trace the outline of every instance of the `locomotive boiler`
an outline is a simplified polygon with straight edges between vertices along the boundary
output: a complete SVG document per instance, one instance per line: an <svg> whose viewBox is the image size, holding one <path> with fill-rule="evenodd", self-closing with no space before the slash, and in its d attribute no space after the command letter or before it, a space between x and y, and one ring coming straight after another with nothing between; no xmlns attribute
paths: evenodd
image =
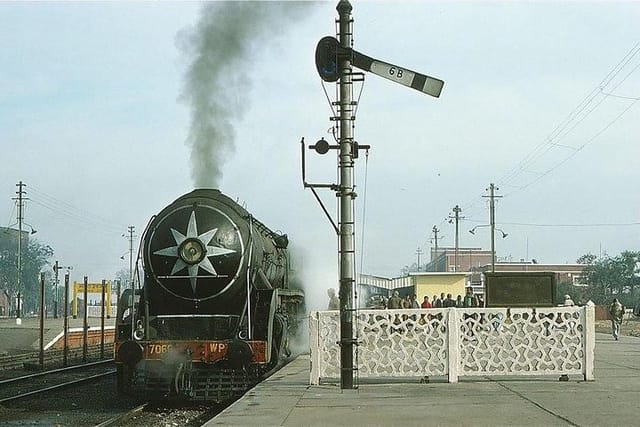
<svg viewBox="0 0 640 427"><path fill-rule="evenodd" d="M176 397L194 400L224 401L235 397L254 385L267 373L289 356L288 344L304 314L304 293L291 285L287 235L273 232L233 200L215 189L197 189L177 199L151 219L143 235L141 245L142 287L125 290L118 305L115 354L119 392L142 394L148 397Z"/></svg>

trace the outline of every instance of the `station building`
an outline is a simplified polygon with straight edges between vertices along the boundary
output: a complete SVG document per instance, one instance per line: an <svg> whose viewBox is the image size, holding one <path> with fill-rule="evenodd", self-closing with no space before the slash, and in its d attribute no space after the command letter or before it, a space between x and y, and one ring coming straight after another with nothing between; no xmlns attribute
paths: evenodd
<svg viewBox="0 0 640 427"><path fill-rule="evenodd" d="M362 274L358 276L358 292L361 297L360 307L366 306L367 299L374 295L390 296L393 290L398 290L401 296L415 294L420 304L425 294L431 298L442 293L451 294L455 300L457 295L465 296L465 288L471 287L475 295L483 295L485 290L483 273L492 271L491 258L491 251L475 247L461 247L456 250L450 247L431 248L431 261L417 271L410 272L402 277L387 278L380 276ZM508 262L503 261L494 263L494 271L499 272L552 272L556 274L557 283L570 283L574 286L586 286L583 279L584 264L542 264L533 259L528 261Z"/></svg>

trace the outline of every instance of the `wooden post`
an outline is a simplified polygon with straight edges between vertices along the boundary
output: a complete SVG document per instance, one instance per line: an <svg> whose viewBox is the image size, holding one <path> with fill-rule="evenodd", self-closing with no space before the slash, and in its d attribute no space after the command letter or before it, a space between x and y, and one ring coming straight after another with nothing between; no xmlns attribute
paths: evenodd
<svg viewBox="0 0 640 427"><path fill-rule="evenodd" d="M44 273L41 273L40 278L40 334L39 357L39 361L40 369L44 369L44 329L45 307L45 277Z"/></svg>
<svg viewBox="0 0 640 427"><path fill-rule="evenodd" d="M88 277L84 276L84 307L83 330L83 362L87 363L88 345Z"/></svg>
<svg viewBox="0 0 640 427"><path fill-rule="evenodd" d="M63 330L64 339L63 358L63 366L68 366L68 304L69 282L69 275L68 271L65 275L65 282L64 301L63 306L64 304L64 318L63 325L64 323Z"/></svg>
<svg viewBox="0 0 640 427"><path fill-rule="evenodd" d="M105 290L106 280L103 279L101 289L101 342L100 359L104 359L104 341L105 335L104 337L105 309Z"/></svg>

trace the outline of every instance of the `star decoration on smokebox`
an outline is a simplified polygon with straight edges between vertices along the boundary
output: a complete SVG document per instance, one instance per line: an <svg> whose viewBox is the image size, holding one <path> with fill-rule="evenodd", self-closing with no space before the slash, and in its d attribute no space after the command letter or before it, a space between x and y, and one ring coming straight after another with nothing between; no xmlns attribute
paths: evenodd
<svg viewBox="0 0 640 427"><path fill-rule="evenodd" d="M192 211L187 228L186 236L175 229L171 229L176 245L155 251L154 254L164 256L169 256L177 258L170 275L175 275L187 267L188 274L193 292L196 293L196 285L199 267L217 277L217 273L209 258L236 252L236 251L222 247L209 245L219 228L212 229L202 234L198 234L195 211Z"/></svg>

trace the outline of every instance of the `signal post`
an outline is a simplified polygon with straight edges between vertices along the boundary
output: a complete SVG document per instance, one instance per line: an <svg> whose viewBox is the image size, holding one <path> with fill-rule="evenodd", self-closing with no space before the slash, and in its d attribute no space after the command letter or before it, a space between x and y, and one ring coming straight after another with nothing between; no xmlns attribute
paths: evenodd
<svg viewBox="0 0 640 427"><path fill-rule="evenodd" d="M339 256L340 338L340 377L341 389L354 389L354 372L358 369L353 365L355 340L353 336L355 267L355 226L354 203L356 196L354 189L354 161L358 156L359 149L369 150L370 145L360 145L354 140L353 131L355 117L353 113L356 104L351 97L354 79L353 67L364 70L435 97L439 97L444 81L401 67L380 61L353 50L352 45L352 6L348 0L340 0L336 8L339 14L338 27L338 39L328 36L321 39L316 48L316 68L322 80L328 82L337 82L339 98L334 104L338 106L338 116L331 118L338 123L339 131L336 145L331 145L323 138L310 147L320 154L325 154L332 149L338 151L339 184L314 184L306 182L305 167L305 154L304 137L301 142L302 147L302 179L305 188L310 188L339 237L338 252ZM339 199L339 221L337 227L314 188L328 188L334 191Z"/></svg>

